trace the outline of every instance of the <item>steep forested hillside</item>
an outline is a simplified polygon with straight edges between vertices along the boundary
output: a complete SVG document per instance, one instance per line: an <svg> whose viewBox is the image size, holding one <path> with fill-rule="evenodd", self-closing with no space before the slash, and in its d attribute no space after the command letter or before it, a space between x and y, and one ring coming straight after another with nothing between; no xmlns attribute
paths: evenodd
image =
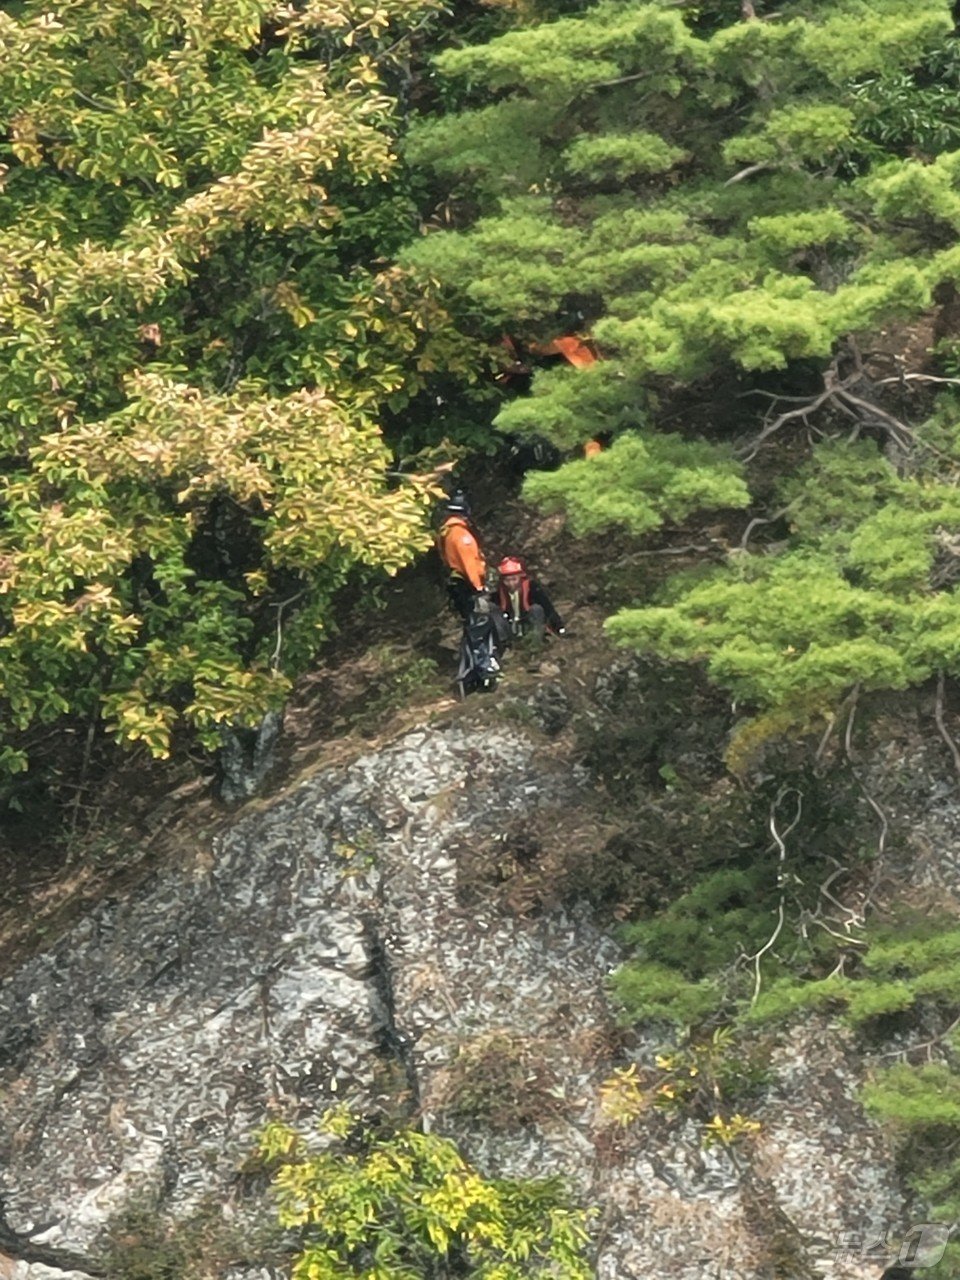
<svg viewBox="0 0 960 1280"><path fill-rule="evenodd" d="M57 19L29 3L4 19L6 319L2 638L7 770L25 767L32 727L77 715L162 754L184 720L212 747L217 724L252 723L281 699L335 620L332 593L366 571L394 571L426 546L429 493L420 472L482 438L494 405L499 430L547 439L565 451L599 435L607 452L528 481L530 499L568 512L573 530L651 533L709 509L749 513L726 532L734 553L717 573L672 583L668 597L610 622L615 639L671 659L700 660L757 720L743 725L729 756L741 768L770 733L817 727L852 688L902 688L952 668L956 654L952 583L956 414L950 397L933 398L955 369L950 327L954 297L959 59L946 0L797 3L777 7L659 3L470 10L455 29L427 5L204 7L199 13L74 5ZM488 340L539 349L572 330L592 339L601 358L587 368L550 367L471 393ZM393 478L378 418L408 450L429 442L435 451Z"/></svg>
<svg viewBox="0 0 960 1280"><path fill-rule="evenodd" d="M39 815L57 801L74 836L94 750L104 771L130 747L143 770L172 754L205 787L219 743L280 708L341 627L343 651L368 680L361 714L372 737L423 677L439 701L436 645L424 639L441 596L422 565L441 476L457 466L482 496L490 539L542 559L559 546L576 622L565 657L513 676L517 695L462 714L512 719L564 740L564 769L590 792L581 829L460 849L457 873L487 904L532 916L550 903L594 912L632 956L610 983L625 1025L653 1038L623 1041L597 1104L623 1131L655 1114L688 1123L733 1163L757 1136L750 1110L769 1083L772 1036L796 1017L821 1016L882 1065L856 1096L895 1133L918 1210L952 1222L958 1211L958 878L922 864L927 799L953 815L952 782L931 783L930 744L960 774L950 720L960 668L960 39L949 0L492 0L447 8L426 0L17 0L0 15L0 804ZM409 1211L410 1150L422 1151L425 1204L453 1149L346 1119L343 1156L316 1163L282 1127L264 1149L305 1196L286 1205L290 1223L316 1222L317 1169L344 1181L335 1214L313 1232L303 1274L342 1275L344 1241L369 1252L367 1178ZM412 1244L388 1240L385 1257L456 1254L458 1274L472 1274L467 1214L488 1206L490 1257L509 1246L512 1278L526 1247L580 1275L581 1218L565 1219L554 1187L533 1208L480 1180L434 1219L416 1202ZM410 602L381 647L357 603L411 565ZM305 734L353 732L330 685L318 680ZM521 502L511 505L506 444L554 467L526 472ZM99 874L94 843L65 851ZM554 1212L554 1236L541 1234L539 1211Z"/></svg>
<svg viewBox="0 0 960 1280"><path fill-rule="evenodd" d="M591 332L604 358L588 369L554 368L536 373L530 395L505 405L497 420L502 429L543 435L567 450L600 433L611 440L607 453L527 481L531 499L565 510L582 532L625 527L639 534L681 523L699 508L746 508L722 571L674 582L656 607L627 608L610 623L616 640L668 658L706 661L714 679L760 716L735 736L730 762L742 766L768 734L821 725L851 688L903 688L956 665L958 621L950 573L958 451L955 402L922 393L950 382L956 359L952 333L914 335L909 325L954 296L956 273L957 88L960 62L948 3L813 3L771 6L606 3L444 54L436 61L458 103L414 128L408 154L448 180L460 230L430 234L406 254L445 280L469 325L499 327L542 341L574 327Z"/></svg>

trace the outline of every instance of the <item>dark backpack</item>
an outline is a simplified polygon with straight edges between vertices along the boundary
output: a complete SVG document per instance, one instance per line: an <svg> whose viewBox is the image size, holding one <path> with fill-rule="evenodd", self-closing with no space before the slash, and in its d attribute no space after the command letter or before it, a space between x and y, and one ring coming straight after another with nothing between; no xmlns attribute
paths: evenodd
<svg viewBox="0 0 960 1280"><path fill-rule="evenodd" d="M456 681L461 700L474 690L491 691L495 688L500 672L500 665L496 656L496 638L490 611L475 607L464 625L460 646L459 663Z"/></svg>

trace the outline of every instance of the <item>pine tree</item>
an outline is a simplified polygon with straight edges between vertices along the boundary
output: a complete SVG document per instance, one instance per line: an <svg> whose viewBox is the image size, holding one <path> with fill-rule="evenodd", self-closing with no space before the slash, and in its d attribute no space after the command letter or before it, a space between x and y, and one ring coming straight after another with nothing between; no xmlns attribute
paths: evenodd
<svg viewBox="0 0 960 1280"><path fill-rule="evenodd" d="M443 52L436 65L461 91L460 112L423 120L409 141L410 154L452 182L465 216L459 229L429 232L406 255L443 279L465 322L542 341L579 322L605 357L590 368L537 371L530 394L509 400L496 419L501 430L544 435L568 451L599 432L616 440L607 453L528 481L530 498L569 510L573 529L584 532L620 525L638 535L687 520L700 508L754 508L779 531L777 544L745 540L722 568L672 583L660 603L627 609L608 623L616 641L663 657L703 663L749 715L729 757L740 768L767 735L821 724L849 689L904 688L941 671L960 671L953 576L941 572L958 532L956 408L947 402L924 429L915 429L864 352L881 327L920 316L953 286L960 263L960 153L950 151L958 121L951 107L940 113L931 78L958 75L950 7L944 0L760 4L743 20L734 6L600 2L581 12L515 30L486 44ZM718 386L741 392L741 411L664 433L659 418L677 390ZM814 422L829 440L810 455L794 447L779 465L773 454L798 428ZM764 416L746 393L763 388L774 407ZM770 471L782 472L771 501ZM778 401L778 390L809 393Z"/></svg>

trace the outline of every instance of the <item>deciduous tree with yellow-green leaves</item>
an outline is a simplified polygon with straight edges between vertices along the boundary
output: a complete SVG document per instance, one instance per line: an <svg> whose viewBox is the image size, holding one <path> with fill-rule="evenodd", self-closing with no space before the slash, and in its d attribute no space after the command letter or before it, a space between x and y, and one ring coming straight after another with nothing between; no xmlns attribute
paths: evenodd
<svg viewBox="0 0 960 1280"><path fill-rule="evenodd" d="M322 1150L282 1123L269 1124L260 1136L260 1155L273 1169L281 1223L302 1233L302 1247L293 1265L293 1280L441 1280L455 1276L477 1280L526 1280L535 1276L558 1280L587 1280L592 1271L585 1257L587 1213L569 1206L559 1179L489 1179L467 1163L449 1139L338 1110L328 1112L321 1124Z"/></svg>
<svg viewBox="0 0 960 1280"><path fill-rule="evenodd" d="M412 201L397 174L395 105L384 84L415 28L431 17L433 0L283 3L278 0L66 0L58 5L27 0L0 13L0 162L0 767L25 768L31 730L66 714L104 719L113 735L163 756L179 723L213 743L218 724L253 723L278 703L331 624L331 598L347 579L394 572L427 546L428 481L394 479L378 419L385 405L401 407L434 368L463 366L437 301L389 263L389 254L414 226Z"/></svg>

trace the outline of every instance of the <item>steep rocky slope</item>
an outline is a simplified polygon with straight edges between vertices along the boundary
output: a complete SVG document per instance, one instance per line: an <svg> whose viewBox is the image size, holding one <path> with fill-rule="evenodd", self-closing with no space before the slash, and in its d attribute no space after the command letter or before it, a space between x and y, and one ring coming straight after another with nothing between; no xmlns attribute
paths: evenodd
<svg viewBox="0 0 960 1280"><path fill-rule="evenodd" d="M10 1280L59 1280L108 1273L120 1280L265 1280L283 1274L291 1243L276 1231L264 1179L249 1157L256 1127L278 1112L304 1126L336 1098L401 1114L454 1137L487 1174L564 1174L579 1201L593 1208L599 1280L878 1280L885 1254L865 1245L904 1234L921 1211L906 1196L891 1143L861 1109L859 1091L871 1072L923 1036L867 1041L819 1013L763 1035L766 1071L749 1107L760 1133L739 1147L704 1146L702 1123L680 1109L651 1109L622 1129L601 1108L601 1085L631 1062L647 1073L674 1035L664 1023L621 1028L605 980L623 957L617 919L669 902L715 846L762 848L770 836L751 790L778 785L767 775L734 785L719 760L731 710L699 683L609 652L599 632L609 547L573 553L553 526L524 526L522 511L511 536L566 572L573 639L541 655L514 654L499 693L457 705L448 693L455 629L437 618L438 591L422 576L399 584L393 606L305 684L288 718L273 794L229 816L189 778L147 816L160 839L114 833L107 853L127 867L120 879L103 877L104 858L66 870L60 911L53 882L34 903L42 934L20 906L0 998L0 1274ZM960 899L960 799L950 757L934 726L933 706L922 697L865 714L853 744L860 781L832 812L806 814L826 827L838 821L867 872L842 885L858 908L908 896L918 909L956 910ZM822 773L849 774L842 743ZM890 830L878 844L877 797ZM619 577L637 567L622 559L609 567Z"/></svg>
<svg viewBox="0 0 960 1280"><path fill-rule="evenodd" d="M878 1275L875 1264L836 1255L844 1233L903 1230L908 1221L890 1150L855 1098L869 1064L840 1029L813 1017L779 1038L772 1081L756 1113L764 1128L747 1155L703 1149L696 1125L654 1114L623 1133L611 1128L598 1109L598 1087L618 1063L650 1060L663 1038L657 1031L627 1037L615 1027L603 980L621 956L611 929L583 902L512 906L492 891L486 903L465 872L481 849L501 849L531 829L551 843L600 832L593 778L571 753L572 740L520 722L519 706L535 720L563 694L561 681L550 698L533 685L511 701L452 710L374 750L313 773L286 792L238 814L209 849L167 862L129 893L101 902L51 947L26 962L3 984L0 1116L5 1222L6 1275L29 1280L95 1267L105 1230L130 1203L149 1203L187 1221L203 1212L240 1223L251 1242L269 1214L258 1177L245 1171L253 1131L275 1109L304 1121L335 1097L404 1106L451 1135L490 1173L565 1173L580 1199L598 1207L598 1276L741 1280L826 1274L845 1280ZM526 1054L529 1083L495 1119L483 1113L483 1045L500 1057ZM234 1280L281 1274L274 1250L246 1258L236 1242L226 1246L219 1273ZM946 869L956 856L952 794L930 814L927 830L941 852L928 861ZM455 1099L471 1072L480 1104L465 1107Z"/></svg>

